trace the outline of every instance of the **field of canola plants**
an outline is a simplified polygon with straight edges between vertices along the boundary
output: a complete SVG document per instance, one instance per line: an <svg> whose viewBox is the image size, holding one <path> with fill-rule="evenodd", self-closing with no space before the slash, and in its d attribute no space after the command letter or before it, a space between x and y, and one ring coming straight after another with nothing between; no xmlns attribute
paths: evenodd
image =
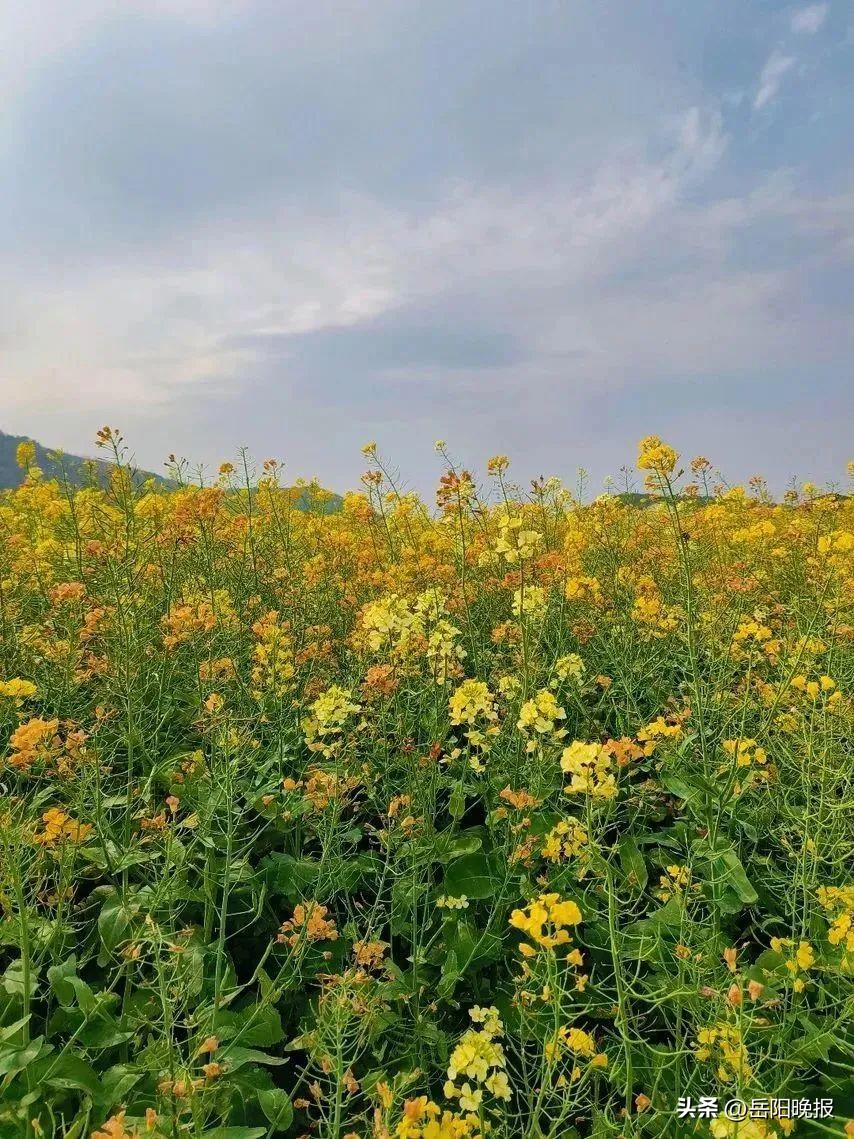
<svg viewBox="0 0 854 1139"><path fill-rule="evenodd" d="M300 509L273 461L257 477L225 463L211 486L189 485L178 463L169 482L134 479L115 429L98 433L113 466L83 487L46 480L22 445L23 486L0 495L0 1131L8 1139L430 1139L838 1135L854 1133L854 762L851 745L854 614L854 498L808 486L774 503L760 478L743 488L722 486L705 458L684 463L657 437L642 440L637 463L650 498L606 494L584 504L554 478L514 487L505 456L491 458L481 482L444 457L435 508L400 490L371 443L361 490L334 504L316 487ZM765 1118L677 1117L679 1098L834 1100L834 1118L809 1122L772 1105Z"/></svg>

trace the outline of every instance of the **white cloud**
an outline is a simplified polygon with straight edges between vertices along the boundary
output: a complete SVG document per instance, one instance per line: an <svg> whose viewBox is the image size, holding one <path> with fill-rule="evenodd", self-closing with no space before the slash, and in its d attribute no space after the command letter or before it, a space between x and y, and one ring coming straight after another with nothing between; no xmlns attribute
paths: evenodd
<svg viewBox="0 0 854 1139"><path fill-rule="evenodd" d="M768 104L776 97L783 78L796 62L796 58L782 53L778 48L769 57L764 66L760 75L758 87L753 104L755 110L760 109Z"/></svg>
<svg viewBox="0 0 854 1139"><path fill-rule="evenodd" d="M11 300L0 318L5 410L18 425L73 397L75 414L94 420L134 413L163 416L184 393L232 394L251 382L272 344L283 359L282 383L300 383L300 336L368 325L376 318L448 304L448 297L474 297L489 327L504 328L521 341L526 362L490 369L490 381L511 389L554 381L562 358L580 359L592 382L603 385L649 376L744 368L760 356L766 366L814 358L819 329L823 352L840 349L840 329L799 300L801 262L770 268L732 265L743 234L779 224L843 259L852 253L851 198L805 200L786 178L773 179L750 194L692 206L689 194L718 164L727 142L718 119L692 110L671 126L669 149L653 162L639 145L623 148L572 184L535 185L512 193L462 184L449 187L434 211L422 218L363 197L341 198L335 212L280 207L219 230L196 230L177 245L151 251L148 259L69 272L59 285L24 288L11 269L0 283ZM396 368L396 377L436 380L434 369ZM484 382L484 372L459 370L454 382L472 387Z"/></svg>
<svg viewBox="0 0 854 1139"><path fill-rule="evenodd" d="M490 328L507 330L522 346L523 362L490 368L488 381L509 390L555 382L569 359L598 387L660 377L749 369L758 358L766 367L810 361L843 350L847 325L804 300L803 271L843 261L854 254L851 194L819 199L801 197L788 177L771 178L749 194L692 205L692 194L718 166L727 143L719 119L693 109L669 126L669 144L650 159L647 139L619 148L582 177L504 191L462 183L449 186L432 212L420 216L359 195L339 198L336 210L281 206L233 220L228 227L199 226L177 243L94 265L69 267L57 282L29 279L11 262L0 275L0 289L9 299L0 316L1 381L8 427L29 430L59 405L82 423L144 415L167 419L172 405L190 392L200 399L239 393L263 370L272 346L280 361L282 385L301 384L301 336L344 328L369 328L377 317L392 323L400 312L453 311L454 298L469 298ZM807 252L768 267L739 258L745 235L761 237L769 225L806 244ZM396 367L394 377L441 384L434 368ZM455 386L474 388L487 381L484 370L455 370Z"/></svg>
<svg viewBox="0 0 854 1139"><path fill-rule="evenodd" d="M669 125L667 146L645 138L612 150L610 156L573 180L539 181L511 191L464 183L449 186L434 208L423 216L363 196L340 197L336 210L279 205L262 213L249 210L226 226L193 226L180 241L96 263L69 264L50 282L10 262L0 271L0 292L8 299L0 315L2 426L86 451L94 423L121 423L131 438L146 440L148 466L156 465L160 442L164 453L178 445L197 451L187 408L225 407L230 417L221 434L247 429L237 420L241 394L261 408L275 386L295 400L299 422L339 435L354 413L335 404L347 383L364 385L360 400L366 424L400 419L401 431L427 430L428 438L446 427L444 415L469 423L460 403L518 405L523 392L640 390L650 380L689 385L698 376L748 375L759 360L765 369L831 365L854 349L854 334L844 314L811 301L804 286L808 273L854 258L852 193L809 199L797 191L794 177L770 177L750 193L704 200L708 176L718 168L727 143L720 120L693 110ZM442 366L404 358L387 372L381 366L330 377L305 357L305 335L348 328L370 339L379 317L393 330L398 311L434 319L437 337L465 322L472 305L489 330L506 331L521 345L520 360L454 369L452 384ZM431 403L441 409L432 435L401 391L408 385L436 394ZM792 254L783 261L742 255L746 246L765 241L774 249L784 231ZM291 459L299 463L316 461L293 451L305 431L284 429Z"/></svg>
<svg viewBox="0 0 854 1139"><path fill-rule="evenodd" d="M625 245L676 206L685 191L717 165L726 144L719 119L694 108L665 128L669 144L657 162L645 156L647 140L613 150L611 156L576 181L510 192L463 184L449 186L433 212L423 217L358 196L341 197L334 212L287 206L232 221L226 230L196 229L179 242L132 258L66 268L58 283L38 279L25 286L22 265L10 263L0 273L0 289L10 298L0 318L0 345L3 349L2 385L7 409L41 407L74 394L76 408L94 411L123 403L162 408L190 384L231 389L250 373L260 341L358 325L402 306L439 302L450 293L484 294L501 309L503 300L495 297L496 281L540 288L596 280L618 268Z"/></svg>
<svg viewBox="0 0 854 1139"><path fill-rule="evenodd" d="M811 35L816 33L822 26L826 19L829 7L827 3L815 3L799 9L793 13L791 21L791 28L793 32Z"/></svg>

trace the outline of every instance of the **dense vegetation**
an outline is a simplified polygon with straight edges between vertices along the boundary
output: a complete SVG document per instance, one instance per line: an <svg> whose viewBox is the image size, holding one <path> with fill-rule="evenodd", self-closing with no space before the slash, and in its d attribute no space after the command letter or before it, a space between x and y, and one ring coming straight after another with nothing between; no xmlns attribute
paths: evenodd
<svg viewBox="0 0 854 1139"><path fill-rule="evenodd" d="M32 445L19 447L22 485L0 497L0 1135L73 1139L259 1139L271 1135L333 1139L730 1135L841 1134L854 1110L854 910L851 725L854 504L810 487L776 505L757 479L747 489L717 487L703 458L682 474L674 451L653 437L640 444L650 506L606 496L582 505L554 479L513 488L504 456L489 460L487 493L447 458L434 510L397 489L371 444L362 489L335 508L315 487L306 504L282 486L275 462L245 483L227 463L211 487L133 479L116 431L99 433L114 468L83 488L45 478ZM833 1120L676 1118L678 1099L834 1098Z"/></svg>

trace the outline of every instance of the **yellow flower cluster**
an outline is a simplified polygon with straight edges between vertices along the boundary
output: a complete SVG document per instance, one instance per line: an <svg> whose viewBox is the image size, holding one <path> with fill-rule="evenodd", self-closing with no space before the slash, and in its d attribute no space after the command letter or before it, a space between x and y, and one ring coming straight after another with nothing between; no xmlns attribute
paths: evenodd
<svg viewBox="0 0 854 1139"><path fill-rule="evenodd" d="M424 657L436 683L442 685L446 684L449 678L461 675L461 663L466 657L466 651L459 642L460 630L449 618L444 598L432 588L409 600L401 595L395 593L364 604L359 619L359 634L365 645L373 652L389 652L395 661L409 665Z"/></svg>
<svg viewBox="0 0 854 1139"><path fill-rule="evenodd" d="M586 668L582 659L578 654L570 653L558 658L554 665L554 675L556 679L552 681L552 685L569 680L578 685L582 684L586 672Z"/></svg>
<svg viewBox="0 0 854 1139"><path fill-rule="evenodd" d="M469 908L469 901L467 896L463 894L458 896L444 895L440 895L436 900L436 906L442 909L457 910L461 910Z"/></svg>
<svg viewBox="0 0 854 1139"><path fill-rule="evenodd" d="M38 689L34 682L19 678L14 678L7 681L0 681L0 698L5 698L13 701L16 707L20 707L26 699L31 699L37 695Z"/></svg>
<svg viewBox="0 0 854 1139"><path fill-rule="evenodd" d="M503 1034L503 1026L497 1008L476 1006L468 1012L472 1022L481 1027L469 1029L462 1037L450 1056L443 1092L447 1099L457 1099L462 1110L468 1112L479 1111L483 1103L484 1091L499 1100L510 1100L511 1090L505 1069L506 1061L500 1038Z"/></svg>
<svg viewBox="0 0 854 1139"><path fill-rule="evenodd" d="M466 657L466 651L459 642L460 630L448 620L441 619L428 631L425 657L436 685L445 686L449 679L459 677L462 673L461 663Z"/></svg>
<svg viewBox="0 0 854 1139"><path fill-rule="evenodd" d="M528 585L518 588L514 593L512 601L512 613L518 619L526 619L530 621L540 621L545 617L548 607L549 599L546 590L542 587L534 585Z"/></svg>
<svg viewBox="0 0 854 1139"><path fill-rule="evenodd" d="M826 707L830 710L834 710L843 701L842 693L838 688L834 679L827 675L822 675L816 680L811 680L803 675L795 675L790 683L792 689L801 693L810 700L814 702L823 699Z"/></svg>
<svg viewBox="0 0 854 1139"><path fill-rule="evenodd" d="M672 740L676 741L685 733L681 723L667 723L664 717L660 716L636 732L636 739L642 747L643 754L647 756L652 755L662 741Z"/></svg>
<svg viewBox="0 0 854 1139"><path fill-rule="evenodd" d="M722 742L722 746L727 755L733 758L737 767L748 767L754 765L762 766L767 764L767 755L764 749L758 745L755 739L749 738L741 738L737 739L727 739Z"/></svg>
<svg viewBox="0 0 854 1139"><path fill-rule="evenodd" d="M654 638L662 638L674 632L679 628L683 618L681 611L665 604L655 580L651 576L643 575L637 579L635 586L637 594L634 600L631 615L633 621L644 635Z"/></svg>
<svg viewBox="0 0 854 1139"><path fill-rule="evenodd" d="M329 909L313 900L305 904L300 903L295 906L293 917L282 923L277 939L281 943L294 947L303 942L334 941L339 937L334 919L328 917Z"/></svg>
<svg viewBox="0 0 854 1139"><path fill-rule="evenodd" d="M583 794L602 799L614 799L618 793L615 776L612 771L612 758L610 752L600 744L575 741L563 750L560 766L564 773L570 775L570 781L564 788L565 794Z"/></svg>
<svg viewBox="0 0 854 1139"><path fill-rule="evenodd" d="M303 722L305 740L309 750L322 753L326 758L331 758L339 751L343 743L343 732L350 719L361 711L361 706L353 700L351 691L333 684L309 706L309 716Z"/></svg>
<svg viewBox="0 0 854 1139"><path fill-rule="evenodd" d="M750 1078L751 1070L747 1049L743 1042L740 1028L736 1025L725 1022L722 1022L700 1029L697 1035L697 1047L694 1053L700 1062L714 1062L717 1078L725 1084L737 1079L741 1084Z"/></svg>
<svg viewBox="0 0 854 1139"><path fill-rule="evenodd" d="M454 691L449 699L450 722L457 726L471 727L484 720L493 722L497 717L493 697L486 683L478 680L467 679Z"/></svg>
<svg viewBox="0 0 854 1139"><path fill-rule="evenodd" d="M520 943L520 952L525 956L533 956L539 948L550 950L570 943L572 939L569 930L582 921L581 911L574 901L562 899L558 893L543 893L522 909L514 909L509 920L510 925L524 934L530 941Z"/></svg>
<svg viewBox="0 0 854 1139"><path fill-rule="evenodd" d="M514 565L529 560L533 555L542 540L541 534L533 530L525 529L522 517L517 514L504 513L498 520L499 530L499 536L495 545L495 552L509 564Z"/></svg>
<svg viewBox="0 0 854 1139"><path fill-rule="evenodd" d="M165 649L172 649L200 635L212 633L216 629L234 629L238 623L229 592L223 588L212 591L211 596L191 596L174 606L163 619L164 633L163 642Z"/></svg>
<svg viewBox="0 0 854 1139"><path fill-rule="evenodd" d="M468 678L460 684L451 695L448 702L451 724L463 729L469 748L475 750L469 757L469 763L473 770L480 772L484 767L481 757L489 751L490 738L498 733L498 728L495 722L498 717L493 695L485 682ZM458 758L462 753L461 748L455 748L451 753L451 758Z"/></svg>
<svg viewBox="0 0 854 1139"><path fill-rule="evenodd" d="M90 1139L143 1139L150 1136L154 1139L154 1135L158 1120L157 1112L149 1106L145 1113L145 1123L141 1132L136 1126L128 1130L125 1123L126 1111L122 1110L109 1117L104 1123L102 1128L92 1131Z"/></svg>
<svg viewBox="0 0 854 1139"><path fill-rule="evenodd" d="M395 1130L396 1139L484 1139L478 1115L470 1112L464 1115L442 1109L425 1095L404 1101L402 1116Z"/></svg>
<svg viewBox="0 0 854 1139"><path fill-rule="evenodd" d="M771 629L760 620L755 618L740 621L732 636L730 647L730 658L736 662L743 662L763 656L775 663L782 647L780 639L773 636Z"/></svg>
<svg viewBox="0 0 854 1139"><path fill-rule="evenodd" d="M584 1072L576 1061L585 1059L593 1069L603 1069L608 1067L608 1056L604 1051L597 1051L596 1041L590 1033L577 1027L561 1025L545 1044L544 1051L546 1058L553 1063L565 1053L570 1053L576 1063L572 1070L570 1079L576 1081Z"/></svg>
<svg viewBox="0 0 854 1139"><path fill-rule="evenodd" d="M589 837L586 828L580 823L573 819L562 819L548 832L541 853L549 861L555 862L579 857L583 854L589 843Z"/></svg>
<svg viewBox="0 0 854 1139"><path fill-rule="evenodd" d="M828 942L835 947L842 945L845 954L854 954L854 886L836 887L823 886L818 889L817 896L819 903L826 912L831 923L828 933Z"/></svg>
<svg viewBox="0 0 854 1139"><path fill-rule="evenodd" d="M16 463L19 468L26 470L35 462L36 454L36 445L31 441L23 441L16 446Z"/></svg>
<svg viewBox="0 0 854 1139"><path fill-rule="evenodd" d="M547 689L541 689L536 695L522 704L516 727L527 737L526 752L532 753L546 742L557 742L567 735L566 729L558 725L567 718L565 710L559 706L553 693Z"/></svg>
<svg viewBox="0 0 854 1139"><path fill-rule="evenodd" d="M793 980L793 991L800 992L804 990L809 979L805 976L815 964L815 953L809 942L800 940L795 947L793 940L785 938L773 937L770 941L771 950L784 956L786 968Z"/></svg>
<svg viewBox="0 0 854 1139"><path fill-rule="evenodd" d="M293 646L287 623L281 621L278 611L269 611L265 616L253 624L252 628L257 641L253 650L251 676L253 686L252 695L259 702L268 696L276 700L284 699L291 689L296 670L293 661Z"/></svg>
<svg viewBox="0 0 854 1139"><path fill-rule="evenodd" d="M564 589L565 598L570 601L583 602L588 601L598 604L602 602L602 592L600 582L596 577L580 575L581 576L572 576L567 579Z"/></svg>
<svg viewBox="0 0 854 1139"><path fill-rule="evenodd" d="M368 646L374 653L395 646L406 640L414 619L410 608L405 599L395 593L365 604L360 615L360 626Z"/></svg>
<svg viewBox="0 0 854 1139"><path fill-rule="evenodd" d="M682 896L691 886L691 873L688 867L675 864L664 867L665 873L659 877L659 889L655 892L659 898L666 901L675 896Z"/></svg>
<svg viewBox="0 0 854 1139"><path fill-rule="evenodd" d="M677 452L658 437L651 434L640 441L638 454L637 467L641 470L650 470L662 474L669 474L674 470L678 457Z"/></svg>
<svg viewBox="0 0 854 1139"><path fill-rule="evenodd" d="M36 764L53 765L61 752L61 742L58 734L59 722L56 718L49 720L35 717L19 725L11 735L9 741L11 752L7 761L11 767L26 772Z"/></svg>

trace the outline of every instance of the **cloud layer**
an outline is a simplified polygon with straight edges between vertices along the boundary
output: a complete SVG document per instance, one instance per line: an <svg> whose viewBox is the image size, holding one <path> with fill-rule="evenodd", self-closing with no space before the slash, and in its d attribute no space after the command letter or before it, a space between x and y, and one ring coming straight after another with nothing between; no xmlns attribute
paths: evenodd
<svg viewBox="0 0 854 1139"><path fill-rule="evenodd" d="M555 4L505 9L499 22L487 3L272 4L243 0L168 0L122 7L87 0L70 7L43 3L36 14L6 13L2 41L19 45L7 68L0 131L0 243L2 427L82 449L103 420L119 422L148 466L173 449L212 463L243 443L342 487L356 479L359 442L378 436L422 487L432 478L431 439L440 434L473 462L496 448L512 450L523 468L590 466L597 478L631 458L634 437L648 430L683 432L679 446L713 454L738 477L757 469L838 478L846 436L838 417L854 343L845 303L854 278L854 179L838 144L854 101L844 77L852 57L826 3L774 16L757 4L603 4L582 12Z"/></svg>

